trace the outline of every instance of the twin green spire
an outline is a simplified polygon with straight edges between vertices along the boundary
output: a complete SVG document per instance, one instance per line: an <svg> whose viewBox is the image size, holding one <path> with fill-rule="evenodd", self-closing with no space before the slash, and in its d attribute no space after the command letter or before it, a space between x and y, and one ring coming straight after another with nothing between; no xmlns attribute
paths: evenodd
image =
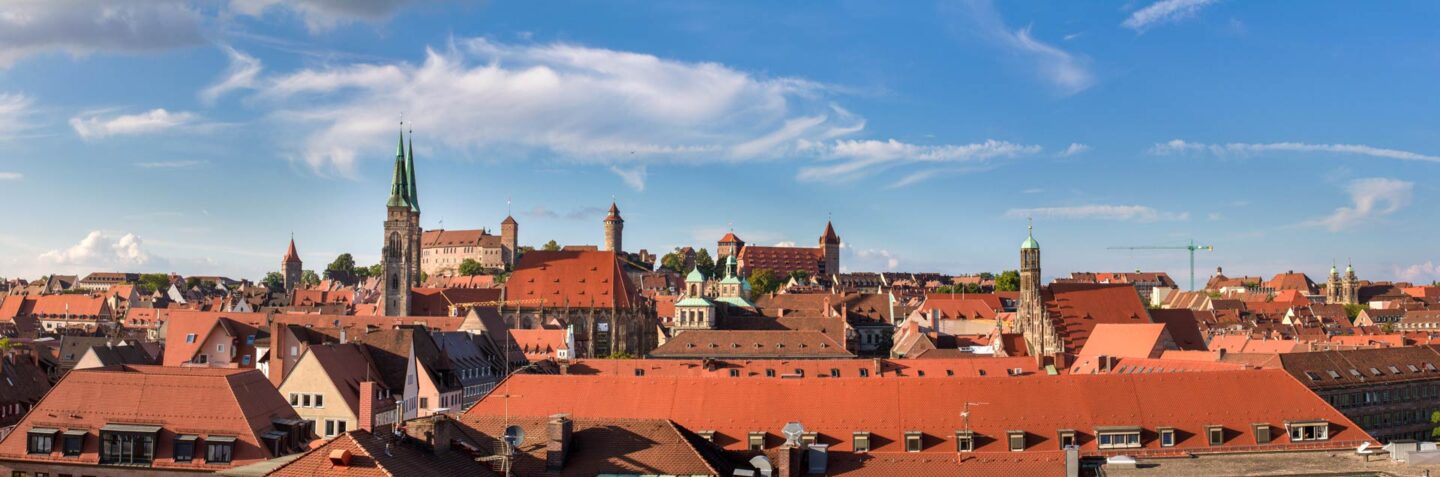
<svg viewBox="0 0 1440 477"><path fill-rule="evenodd" d="M387 203L387 207L409 207L412 212L419 213L419 208L415 174L413 146L413 131L409 146L409 152L407 156L405 133L401 130L399 137L391 195Z"/></svg>

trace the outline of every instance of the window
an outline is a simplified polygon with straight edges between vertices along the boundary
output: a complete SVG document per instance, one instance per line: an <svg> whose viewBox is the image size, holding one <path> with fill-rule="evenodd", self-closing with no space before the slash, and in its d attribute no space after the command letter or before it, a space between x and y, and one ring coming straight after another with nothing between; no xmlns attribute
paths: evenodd
<svg viewBox="0 0 1440 477"><path fill-rule="evenodd" d="M974 436L973 431L956 431L956 452L973 452L974 448Z"/></svg>
<svg viewBox="0 0 1440 477"><path fill-rule="evenodd" d="M861 431L853 433L853 451L861 453L869 452L870 448L870 433L868 432Z"/></svg>
<svg viewBox="0 0 1440 477"><path fill-rule="evenodd" d="M752 451L763 451L765 444L765 432L750 432L748 436L748 448Z"/></svg>
<svg viewBox="0 0 1440 477"><path fill-rule="evenodd" d="M301 407L311 407L311 394L301 394Z"/></svg>
<svg viewBox="0 0 1440 477"><path fill-rule="evenodd" d="M774 369L766 369L765 373L766 377L775 377L776 373Z"/></svg>
<svg viewBox="0 0 1440 477"><path fill-rule="evenodd" d="M324 408L323 399L323 394L315 394L313 397L313 403L315 408Z"/></svg>
<svg viewBox="0 0 1440 477"><path fill-rule="evenodd" d="M1010 451L1015 452L1022 452L1025 448L1025 431L1014 430L1007 432L1009 448Z"/></svg>
<svg viewBox="0 0 1440 477"><path fill-rule="evenodd" d="M837 368L832 368L830 371L830 377L839 377L840 375L840 370Z"/></svg>
<svg viewBox="0 0 1440 477"><path fill-rule="evenodd" d="M1290 440L1294 442L1328 440L1328 422L1317 421L1315 422L1286 423L1289 428Z"/></svg>
<svg viewBox="0 0 1440 477"><path fill-rule="evenodd" d="M917 431L908 431L904 433L905 447L907 452L921 452L923 445L923 436L921 432Z"/></svg>
<svg viewBox="0 0 1440 477"><path fill-rule="evenodd" d="M255 342L256 336L257 335L252 334L248 335L247 334L246 343L248 345L249 345L253 346Z"/></svg>
<svg viewBox="0 0 1440 477"><path fill-rule="evenodd" d="M221 353L225 352L225 344L221 343L216 345L217 352L221 352Z"/></svg>
<svg viewBox="0 0 1440 477"><path fill-rule="evenodd" d="M53 447L55 436L58 432L58 429L48 428L33 428L28 432L27 447L27 453L32 454L49 454L53 451Z"/></svg>
<svg viewBox="0 0 1440 477"><path fill-rule="evenodd" d="M289 395L290 405L293 407L298 407L300 402L300 398L298 393L290 393Z"/></svg>
<svg viewBox="0 0 1440 477"><path fill-rule="evenodd" d="M335 420L325 419L325 437L330 437L335 435Z"/></svg>
<svg viewBox="0 0 1440 477"><path fill-rule="evenodd" d="M1058 431L1059 441L1061 449L1076 445L1076 431L1069 429L1063 429Z"/></svg>
<svg viewBox="0 0 1440 477"><path fill-rule="evenodd" d="M247 365L247 366L251 364L251 356L245 354L242 358L242 365Z"/></svg>
<svg viewBox="0 0 1440 477"><path fill-rule="evenodd" d="M107 432L102 430L100 464L151 464L154 455L155 433L151 432Z"/></svg>
<svg viewBox="0 0 1440 477"><path fill-rule="evenodd" d="M859 373L860 377L868 377L869 375L869 370L864 368L863 368L859 370Z"/></svg>
<svg viewBox="0 0 1440 477"><path fill-rule="evenodd" d="M1160 439L1160 445L1163 447L1170 447L1174 446L1176 442L1175 435L1175 430L1172 428L1159 428L1158 431Z"/></svg>
<svg viewBox="0 0 1440 477"><path fill-rule="evenodd" d="M1341 379L1341 375L1337 372L1333 370L1327 370L1328 375L1333 379L1337 380Z"/></svg>
<svg viewBox="0 0 1440 477"><path fill-rule="evenodd" d="M185 338L185 342L188 344L192 344L195 342L196 338L196 334L192 333L191 334L187 334Z"/></svg>
<svg viewBox="0 0 1440 477"><path fill-rule="evenodd" d="M1267 444L1272 441L1270 425L1266 423L1256 423L1252 425L1254 430L1255 440L1256 444Z"/></svg>
<svg viewBox="0 0 1440 477"><path fill-rule="evenodd" d="M717 431L711 430L702 430L696 434L703 439L708 442L714 442L714 436Z"/></svg>
<svg viewBox="0 0 1440 477"><path fill-rule="evenodd" d="M1101 449L1136 448L1141 447L1140 438L1141 429L1137 427L1104 427L1096 429L1097 447Z"/></svg>
<svg viewBox="0 0 1440 477"><path fill-rule="evenodd" d="M233 437L227 442L207 442L206 449L206 463L216 463L225 464L231 462L233 449Z"/></svg>
<svg viewBox="0 0 1440 477"><path fill-rule="evenodd" d="M419 407L422 409L427 409L429 408L428 403L428 397L420 397L419 400Z"/></svg>
<svg viewBox="0 0 1440 477"><path fill-rule="evenodd" d="M79 456L83 450L84 438L87 432L83 430L73 430L64 432L63 451L63 455L67 457L72 457Z"/></svg>
<svg viewBox="0 0 1440 477"><path fill-rule="evenodd" d="M739 377L740 375L740 370L736 369L730 369L729 372L730 377Z"/></svg>
<svg viewBox="0 0 1440 477"><path fill-rule="evenodd" d="M1214 446L1218 446L1224 444L1224 430L1222 426L1207 426L1206 431L1209 445Z"/></svg>
<svg viewBox="0 0 1440 477"><path fill-rule="evenodd" d="M641 368L635 368L634 371L634 375L638 377L643 377L645 374L645 370Z"/></svg>
<svg viewBox="0 0 1440 477"><path fill-rule="evenodd" d="M194 456L195 444L197 440L198 436L194 435L180 435L176 437L174 451L174 458L175 462L189 462L193 460Z"/></svg>
<svg viewBox="0 0 1440 477"><path fill-rule="evenodd" d="M1318 381L1321 377L1316 373L1312 371L1305 371L1304 374L1312 381Z"/></svg>
<svg viewBox="0 0 1440 477"><path fill-rule="evenodd" d="M818 433L811 431L813 432L806 432L801 435L801 444L807 448L814 445L818 440Z"/></svg>

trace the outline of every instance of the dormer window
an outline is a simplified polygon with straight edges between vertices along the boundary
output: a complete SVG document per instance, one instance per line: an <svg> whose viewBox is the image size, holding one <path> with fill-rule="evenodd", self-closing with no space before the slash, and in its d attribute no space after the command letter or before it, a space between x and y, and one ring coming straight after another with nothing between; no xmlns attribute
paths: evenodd
<svg viewBox="0 0 1440 477"><path fill-rule="evenodd" d="M46 428L36 427L30 429L27 434L27 453L37 455L49 455L53 450L54 439L60 430L53 428Z"/></svg>
<svg viewBox="0 0 1440 477"><path fill-rule="evenodd" d="M1025 432L1021 430L1014 430L1010 431L1007 431L1007 438L1010 452L1021 452L1025 450L1026 443Z"/></svg>
<svg viewBox="0 0 1440 477"><path fill-rule="evenodd" d="M853 433L852 442L853 451L859 453L870 452L870 433L865 431L858 431Z"/></svg>
<svg viewBox="0 0 1440 477"><path fill-rule="evenodd" d="M751 451L755 451L759 452L764 450L766 433L762 432L750 432L748 436L748 447Z"/></svg>
<svg viewBox="0 0 1440 477"><path fill-rule="evenodd" d="M1328 422L1324 421L1304 421L1300 422L1286 422L1291 442L1318 441L1328 440Z"/></svg>
<svg viewBox="0 0 1440 477"><path fill-rule="evenodd" d="M229 436L210 436L205 439L206 443L206 464L227 464L231 462L233 457L233 450L236 438Z"/></svg>
<svg viewBox="0 0 1440 477"><path fill-rule="evenodd" d="M1112 427L1096 427L1097 446L1102 449L1129 448L1137 448L1141 447L1140 438L1141 428L1133 426L1116 426Z"/></svg>
<svg viewBox="0 0 1440 477"><path fill-rule="evenodd" d="M919 431L908 431L904 433L905 447L907 452L920 452L923 447L923 434Z"/></svg>
<svg viewBox="0 0 1440 477"><path fill-rule="evenodd" d="M974 448L974 435L973 431L964 430L962 431L956 431L956 452L973 452Z"/></svg>

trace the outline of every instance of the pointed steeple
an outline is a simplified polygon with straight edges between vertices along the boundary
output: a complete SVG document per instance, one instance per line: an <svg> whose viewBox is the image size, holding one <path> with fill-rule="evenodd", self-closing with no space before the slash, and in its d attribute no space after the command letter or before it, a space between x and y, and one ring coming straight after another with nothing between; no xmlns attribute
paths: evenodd
<svg viewBox="0 0 1440 477"><path fill-rule="evenodd" d="M821 244L838 244L842 241L840 239L834 230L831 222L827 220L827 224L825 230L820 239Z"/></svg>
<svg viewBox="0 0 1440 477"><path fill-rule="evenodd" d="M412 211L418 213L420 212L418 200L414 161L413 140L413 130L410 131L408 158L406 160L406 169L408 174L407 181L408 187L407 196Z"/></svg>
<svg viewBox="0 0 1440 477"><path fill-rule="evenodd" d="M404 131L400 131L400 139L395 162L394 174L392 180L392 189L390 197L387 203L387 207L411 207L408 198L408 194L409 188L407 184L408 178L408 174L405 166L404 145Z"/></svg>
<svg viewBox="0 0 1440 477"><path fill-rule="evenodd" d="M617 206L616 202L612 199L612 204L608 212L608 218L620 218L620 213Z"/></svg>
<svg viewBox="0 0 1440 477"><path fill-rule="evenodd" d="M301 261L298 255L293 237L293 235L289 244L288 249L283 259L283 263L300 263Z"/></svg>

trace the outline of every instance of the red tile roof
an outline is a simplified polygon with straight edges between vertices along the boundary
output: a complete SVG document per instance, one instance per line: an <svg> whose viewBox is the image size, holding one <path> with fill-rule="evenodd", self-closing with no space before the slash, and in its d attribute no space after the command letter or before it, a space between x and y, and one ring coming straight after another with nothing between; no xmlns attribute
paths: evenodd
<svg viewBox="0 0 1440 477"><path fill-rule="evenodd" d="M524 255L506 283L506 301L521 303L525 307L539 307L542 300L544 308L577 308L628 309L635 306L634 289L618 264L614 251L532 251Z"/></svg>
<svg viewBox="0 0 1440 477"><path fill-rule="evenodd" d="M1166 333L1164 324L1152 323L1120 324L1102 323L1095 326L1089 339L1078 355L1082 358L1101 356L1133 358L1158 358L1167 342L1172 342Z"/></svg>
<svg viewBox="0 0 1440 477"><path fill-rule="evenodd" d="M233 361L238 364L241 356L252 356L252 363L248 367L254 367L255 351L253 344L246 341L249 336L259 335L259 330L267 326L269 315L265 313L239 313L180 310L167 310L162 314L166 324L166 345L163 362L165 366L181 366L192 360L199 351L212 331L218 329L237 340L233 342L237 350ZM188 342L187 336L192 334L196 336L193 342Z"/></svg>
<svg viewBox="0 0 1440 477"><path fill-rule="evenodd" d="M410 312L412 316L450 316L450 305L462 303L495 302L501 298L501 289L497 288L413 288L411 292L411 308ZM487 307L494 308L493 304Z"/></svg>
<svg viewBox="0 0 1440 477"><path fill-rule="evenodd" d="M842 242L836 233L831 222L827 221L826 227L819 241L824 244L838 244Z"/></svg>
<svg viewBox="0 0 1440 477"><path fill-rule="evenodd" d="M717 243L725 244L730 243L737 243L744 242L732 232L727 232Z"/></svg>
<svg viewBox="0 0 1440 477"><path fill-rule="evenodd" d="M293 238L289 241L289 245L286 253L282 260L282 263L300 263L301 260L298 255Z"/></svg>
<svg viewBox="0 0 1440 477"><path fill-rule="evenodd" d="M400 443L390 439L387 433L375 434L365 431L354 431L338 436L269 473L268 477L306 477L319 476L382 477L432 475L454 475L489 476L497 475L488 468L460 452L453 452L437 455L414 442ZM333 464L331 458L347 454L349 459L347 465L338 466Z"/></svg>
<svg viewBox="0 0 1440 477"><path fill-rule="evenodd" d="M1218 320L1212 311L1185 309L1157 309L1149 311L1151 318L1158 323L1163 323L1174 342L1181 350L1206 350L1207 348L1200 326L1204 324L1208 329L1209 324L1214 323Z"/></svg>
<svg viewBox="0 0 1440 477"><path fill-rule="evenodd" d="M776 247L752 245L747 245L741 249L738 259L742 269L741 273L747 275L759 270L769 270L782 279L786 279L791 272L798 271L807 273L811 277L818 277L819 263L823 259L822 250L818 248L798 247Z"/></svg>
<svg viewBox="0 0 1440 477"><path fill-rule="evenodd" d="M708 357L743 358L755 357L784 358L831 358L852 356L843 345L818 330L691 330L679 333L649 353L651 357L664 358Z"/></svg>
<svg viewBox="0 0 1440 477"><path fill-rule="evenodd" d="M1096 325L1100 323L1134 324L1151 322L1147 310L1134 287L1127 284L1096 284L1054 283L1049 286L1045 293L1045 305L1049 316L1056 324L1057 331L1068 353L1075 353L1082 349Z"/></svg>
<svg viewBox="0 0 1440 477"><path fill-rule="evenodd" d="M70 371L0 445L0 459L9 460L95 465L99 460L99 429L108 424L131 424L161 426L152 467L162 469L192 469L212 472L218 467L198 458L193 463L175 462L172 455L175 433L198 434L202 440L212 436L235 437L233 463L238 466L273 458L261 439L262 435L275 429L272 419L300 419L297 414L260 372L253 370L143 366L125 366ZM84 451L79 457L60 457L59 438L51 455L29 455L26 451L26 434L31 427L86 431Z"/></svg>
<svg viewBox="0 0 1440 477"><path fill-rule="evenodd" d="M556 351L566 347L566 330L556 329L510 329L509 331L516 344L520 346L527 359L531 362L557 358Z"/></svg>
<svg viewBox="0 0 1440 477"><path fill-rule="evenodd" d="M606 376L632 376L638 368L648 377L701 377L728 379L733 377L766 378L766 370L775 370L777 374L800 374L807 377L860 377L863 369L868 377L919 378L996 377L1029 376L1040 372L1035 360L1027 357L975 357L943 359L767 359L745 360L723 359L702 360L696 359L585 359L572 361L566 372L573 375ZM732 376L732 369L738 374Z"/></svg>
<svg viewBox="0 0 1440 477"><path fill-rule="evenodd" d="M799 422L831 446L831 452L850 452L852 432L870 432L873 452L902 452L905 431L922 431L928 438L922 453L953 456L955 431L965 429L961 402L985 402L970 409L969 425L981 438L976 451L1005 451L1007 430L1024 430L1030 437L1028 451L1057 451L1060 443L1053 437L1058 429L1074 429L1089 436L1080 440L1082 454L1099 454L1092 432L1105 426L1139 426L1153 434L1158 427L1173 427L1180 431L1175 448L1162 449L1153 436L1142 441L1143 449L1125 449L1127 455L1181 451L1196 453L1291 449L1297 447L1280 431L1270 446L1254 446L1252 423L1265 423L1281 428L1288 421L1324 421L1330 424L1330 440L1318 444L1324 448L1351 448L1371 438L1356 425L1280 369L1183 373L1035 376L1009 379L969 378L904 380L863 378L735 379L672 377L513 375L500 385L508 392L489 394L466 412L472 416L495 416L507 411L514 415L545 415L565 412L577 417L630 417L668 419L693 432L716 430L716 443L729 450L745 450L748 432L768 432L768 447L780 444L779 430L786 422ZM1222 424L1229 438L1220 446L1209 446L1205 438L1205 427ZM580 399L576 396L601 396L605 399ZM525 397L505 400L504 395Z"/></svg>
<svg viewBox="0 0 1440 477"><path fill-rule="evenodd" d="M939 311L941 319L995 319L998 313L1004 312L1004 305L1000 296L993 294L940 294L932 293L926 295L924 303L918 309L928 317L932 312Z"/></svg>
<svg viewBox="0 0 1440 477"><path fill-rule="evenodd" d="M489 234L482 230L425 230L422 235L421 248L454 247L482 247L495 248L501 246L499 236Z"/></svg>

